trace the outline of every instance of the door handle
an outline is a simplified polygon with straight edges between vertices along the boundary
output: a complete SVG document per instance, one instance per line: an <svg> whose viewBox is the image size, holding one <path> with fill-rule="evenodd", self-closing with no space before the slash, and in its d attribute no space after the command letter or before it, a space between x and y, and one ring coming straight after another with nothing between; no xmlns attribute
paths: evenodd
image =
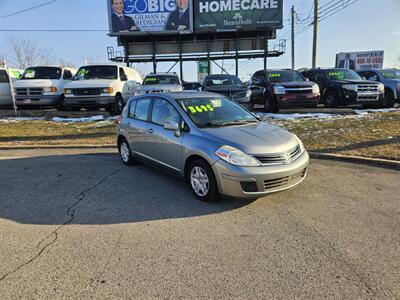
<svg viewBox="0 0 400 300"><path fill-rule="evenodd" d="M153 133L153 129L151 127L149 130L148 128L148 133L152 134Z"/></svg>

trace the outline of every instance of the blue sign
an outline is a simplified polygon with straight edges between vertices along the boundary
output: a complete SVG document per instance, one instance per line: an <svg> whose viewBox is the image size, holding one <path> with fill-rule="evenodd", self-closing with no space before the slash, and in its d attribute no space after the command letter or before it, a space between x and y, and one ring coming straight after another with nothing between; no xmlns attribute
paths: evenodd
<svg viewBox="0 0 400 300"><path fill-rule="evenodd" d="M192 0L110 0L109 5L109 10L110 30L111 34L136 34L154 32L160 33L164 32L191 33L193 26Z"/></svg>

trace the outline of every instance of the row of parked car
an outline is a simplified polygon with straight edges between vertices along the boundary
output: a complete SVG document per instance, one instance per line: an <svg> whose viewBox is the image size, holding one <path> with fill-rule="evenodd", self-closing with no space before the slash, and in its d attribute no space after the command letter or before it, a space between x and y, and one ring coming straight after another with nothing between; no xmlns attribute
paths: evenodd
<svg viewBox="0 0 400 300"><path fill-rule="evenodd" d="M330 108L355 104L361 104L367 106L392 107L395 102L400 102L400 70L394 69L377 70L373 69L354 71L346 69L314 69L298 71L287 69L261 70L254 73L249 82L245 84L236 76L227 74L211 75L206 76L202 83L194 82L182 83L178 75L174 73L151 73L142 78L139 72L131 68L114 64L84 65L77 70L72 68L65 67L43 66L31 67L23 71L12 69L0 69L0 106L8 106L12 104L10 91L13 90L16 102L17 108L53 106L60 110L80 110L81 108L94 109L104 108L112 114L119 114L130 96L147 93L178 92L184 90L201 90L218 93L236 101L250 109L255 105L263 105L266 112L278 112L280 108L289 106L302 107L314 107L321 103ZM9 86L10 81L13 88Z"/></svg>

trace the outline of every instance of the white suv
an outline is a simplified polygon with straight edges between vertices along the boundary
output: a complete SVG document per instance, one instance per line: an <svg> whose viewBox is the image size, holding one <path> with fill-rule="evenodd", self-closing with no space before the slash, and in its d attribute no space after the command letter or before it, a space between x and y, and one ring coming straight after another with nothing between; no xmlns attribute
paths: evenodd
<svg viewBox="0 0 400 300"><path fill-rule="evenodd" d="M54 106L59 110L63 108L64 100L64 93L63 91L64 85L71 81L76 71L75 69L66 67L44 66L27 67L19 80L14 83L14 86L16 103L19 108L28 106L33 107Z"/></svg>
<svg viewBox="0 0 400 300"><path fill-rule="evenodd" d="M12 101L10 83L10 78L11 80L11 84L15 84L13 83L21 76L22 72L22 71L16 69L4 68L0 68L0 107L11 107L13 103Z"/></svg>
<svg viewBox="0 0 400 300"><path fill-rule="evenodd" d="M177 74L175 73L151 73L145 76L143 81L142 88L138 92L138 94L154 93L171 92L180 92L183 90L181 82Z"/></svg>
<svg viewBox="0 0 400 300"><path fill-rule="evenodd" d="M80 67L72 81L64 87L65 103L67 109L78 110L82 108L95 109L102 107L112 114L119 114L130 96L135 96L141 85L140 83L142 79L138 71L134 69L114 64L102 64L100 65L90 65Z"/></svg>

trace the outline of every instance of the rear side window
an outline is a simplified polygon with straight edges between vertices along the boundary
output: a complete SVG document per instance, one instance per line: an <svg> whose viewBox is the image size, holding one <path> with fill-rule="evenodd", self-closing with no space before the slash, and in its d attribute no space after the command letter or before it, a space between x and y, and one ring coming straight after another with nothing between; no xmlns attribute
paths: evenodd
<svg viewBox="0 0 400 300"><path fill-rule="evenodd" d="M135 100L133 101L131 101L129 109L128 116L130 118L135 118L135 110L137 101Z"/></svg>
<svg viewBox="0 0 400 300"><path fill-rule="evenodd" d="M138 99L137 102L135 110L135 115L134 113L135 119L146 121L148 120L148 116L151 99L147 98L143 99Z"/></svg>
<svg viewBox="0 0 400 300"><path fill-rule="evenodd" d="M0 83L7 83L9 82L9 78L7 72L4 70L0 70Z"/></svg>

